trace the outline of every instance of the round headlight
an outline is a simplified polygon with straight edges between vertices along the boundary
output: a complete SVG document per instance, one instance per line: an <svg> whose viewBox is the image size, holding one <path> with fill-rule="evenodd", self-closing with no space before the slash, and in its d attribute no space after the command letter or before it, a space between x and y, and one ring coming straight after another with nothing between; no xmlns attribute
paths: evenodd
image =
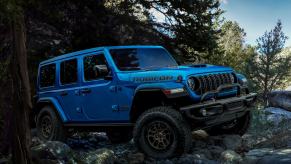
<svg viewBox="0 0 291 164"><path fill-rule="evenodd" d="M248 84L248 82L246 78L243 78L239 79L239 82L241 86L247 86Z"/></svg>
<svg viewBox="0 0 291 164"><path fill-rule="evenodd" d="M195 80L193 78L189 78L187 81L189 87L193 90L195 89Z"/></svg>

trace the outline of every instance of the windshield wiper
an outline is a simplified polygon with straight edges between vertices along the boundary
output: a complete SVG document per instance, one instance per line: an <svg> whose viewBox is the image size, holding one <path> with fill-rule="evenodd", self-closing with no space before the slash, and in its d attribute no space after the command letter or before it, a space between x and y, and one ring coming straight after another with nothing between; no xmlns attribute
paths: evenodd
<svg viewBox="0 0 291 164"><path fill-rule="evenodd" d="M166 66L160 67L155 66L151 66L141 69L144 70L153 70L165 68L172 68L177 67L179 66L167 65Z"/></svg>
<svg viewBox="0 0 291 164"><path fill-rule="evenodd" d="M138 67L120 67L120 69L128 71L135 70L142 70L142 68Z"/></svg>

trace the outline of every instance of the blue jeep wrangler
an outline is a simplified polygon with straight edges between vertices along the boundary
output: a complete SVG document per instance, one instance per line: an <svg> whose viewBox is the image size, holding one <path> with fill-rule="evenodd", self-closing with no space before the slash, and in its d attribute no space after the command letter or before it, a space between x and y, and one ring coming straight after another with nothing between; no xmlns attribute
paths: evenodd
<svg viewBox="0 0 291 164"><path fill-rule="evenodd" d="M41 62L39 66L37 88L36 103L34 111L38 136L45 140L65 140L71 128L78 131L86 129L97 131L105 131L112 143L125 142L133 138L138 148L149 156L156 158L167 158L187 152L192 146L191 130L204 129L211 133L233 133L241 135L245 133L250 122L250 108L256 97L256 93L249 93L246 78L228 67L209 65L203 64L199 65L179 66L166 49L160 46L117 46L115 47L103 47L84 50L60 56Z"/></svg>

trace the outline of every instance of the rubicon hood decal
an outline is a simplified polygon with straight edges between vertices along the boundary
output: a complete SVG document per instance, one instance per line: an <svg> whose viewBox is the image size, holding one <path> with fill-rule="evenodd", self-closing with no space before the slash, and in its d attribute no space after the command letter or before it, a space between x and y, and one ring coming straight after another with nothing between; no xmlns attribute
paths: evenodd
<svg viewBox="0 0 291 164"><path fill-rule="evenodd" d="M148 77L135 77L134 76L133 81L138 82L142 82L157 81L164 81L173 80L174 77L172 76L150 76Z"/></svg>

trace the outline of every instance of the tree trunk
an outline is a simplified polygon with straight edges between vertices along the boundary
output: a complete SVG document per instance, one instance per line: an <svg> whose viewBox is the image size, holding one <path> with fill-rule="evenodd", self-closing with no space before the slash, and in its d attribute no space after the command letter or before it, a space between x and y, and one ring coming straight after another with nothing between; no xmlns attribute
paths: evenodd
<svg viewBox="0 0 291 164"><path fill-rule="evenodd" d="M12 90L13 99L12 110L12 121L11 119L12 131L11 145L12 157L13 163L22 164L26 164L31 163L30 146L31 138L30 134L29 121L29 112L31 108L31 103L30 86L29 81L27 64L26 41L25 30L24 17L22 13L14 15L11 24L12 29L13 45L13 50L11 64Z"/></svg>

